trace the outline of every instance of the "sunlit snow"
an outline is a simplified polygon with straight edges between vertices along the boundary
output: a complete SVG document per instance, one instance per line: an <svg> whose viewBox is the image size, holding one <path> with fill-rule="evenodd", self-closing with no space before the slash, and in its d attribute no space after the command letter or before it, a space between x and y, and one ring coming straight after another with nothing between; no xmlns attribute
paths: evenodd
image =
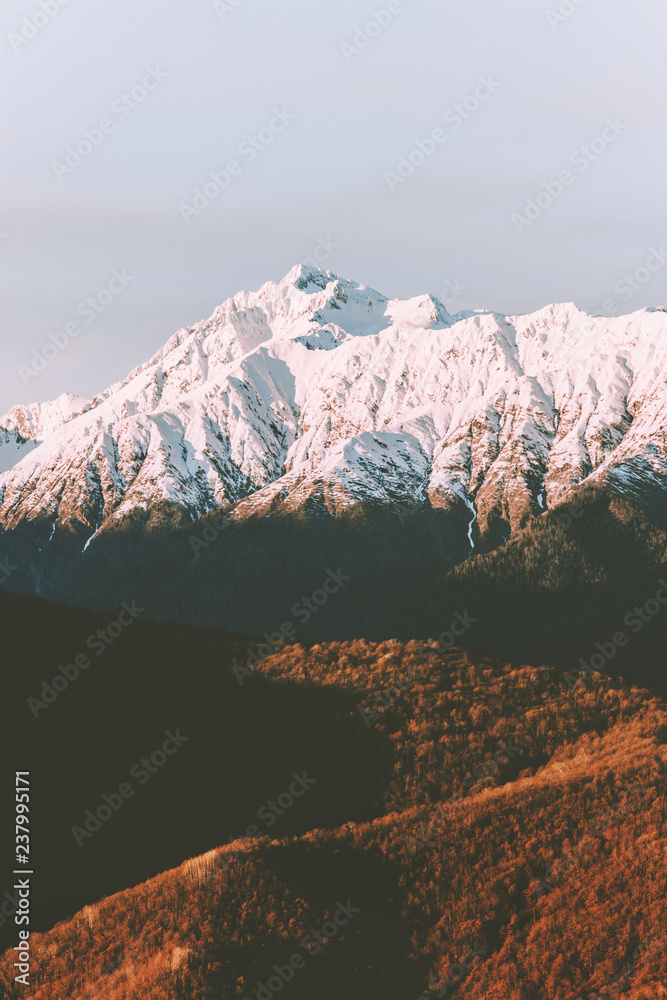
<svg viewBox="0 0 667 1000"><path fill-rule="evenodd" d="M297 508L312 496L333 511L359 502L402 503L450 508L463 498L474 515L466 531L472 549L474 529L492 511L512 521L564 498L576 483L612 475L635 486L638 469L664 483L667 461L664 434L667 400L667 314L645 309L623 318L590 317L571 304L552 305L530 315L506 317L483 311L452 317L435 297L426 294L402 302L332 273L298 265L279 283L269 282L256 292L242 292L218 307L210 318L177 332L153 358L91 401L65 394L53 402L14 407L0 422L0 524L45 515L55 525L61 508L103 511L111 518L164 501L181 505L191 517L234 503L240 517L278 502ZM103 524L92 524L84 552Z"/></svg>

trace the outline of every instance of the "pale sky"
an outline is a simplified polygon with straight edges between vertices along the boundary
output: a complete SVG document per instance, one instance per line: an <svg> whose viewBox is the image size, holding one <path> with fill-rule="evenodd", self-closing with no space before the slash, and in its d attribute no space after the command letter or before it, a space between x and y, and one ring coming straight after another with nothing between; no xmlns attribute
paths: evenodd
<svg viewBox="0 0 667 1000"><path fill-rule="evenodd" d="M1 73L5 129L0 216L3 303L0 415L15 403L47 400L67 391L90 397L146 359L177 330L211 314L216 305L237 291L281 278L292 266L326 244L324 267L397 298L463 287L449 310L484 307L510 314L529 311L553 301L573 301L587 310L624 312L667 302L667 210L664 190L667 171L667 8L655 0L376 0L68 0L5 0L0 18L4 55ZM196 212L188 212L195 191L234 161L227 188ZM36 375L24 372L48 343L50 356ZM80 162L65 153L86 138ZM67 342L61 333L69 323L79 332ZM79 305L92 295L99 312ZM526 220L526 202L540 201Z"/></svg>

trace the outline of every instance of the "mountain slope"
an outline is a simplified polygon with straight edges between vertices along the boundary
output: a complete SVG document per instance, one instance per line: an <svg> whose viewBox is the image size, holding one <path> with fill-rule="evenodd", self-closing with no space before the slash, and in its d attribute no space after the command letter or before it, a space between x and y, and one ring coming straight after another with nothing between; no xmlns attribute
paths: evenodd
<svg viewBox="0 0 667 1000"><path fill-rule="evenodd" d="M362 767L376 739L385 747L381 781L369 796L370 818L357 818L351 778L326 785L324 799L343 790L333 821L293 833L258 827L255 801L226 844L227 828L211 841L212 849L141 885L100 901L92 894L79 914L32 938L34 1000L139 1000L248 997L263 1000L283 987L294 998L378 997L456 996L464 1000L579 1000L610 987L634 1000L664 997L667 971L665 840L666 836L667 716L664 703L644 690L625 687L598 674L573 693L551 669L516 666L440 648L436 642L293 645L268 658L232 697L239 706L263 689L287 704L302 692L335 698L323 737L332 748L346 747L356 729L369 737L356 766ZM248 726L240 767L251 745L272 753L259 718ZM0 980L8 997L23 995L12 984L14 955L9 951L0 962ZM130 811L148 808L139 796L106 825L132 824ZM179 803L187 782L165 768L163 776ZM185 776L196 772L196 761L184 759Z"/></svg>
<svg viewBox="0 0 667 1000"><path fill-rule="evenodd" d="M610 483L640 500L648 484L663 491L666 483L667 317L661 310L643 310L625 318L589 317L572 305L554 305L528 316L503 317L492 313L465 313L453 318L433 296L397 301L327 272L298 266L279 283L268 282L256 293L240 293L220 306L210 319L176 333L150 361L90 401L65 398L47 405L15 408L0 421L0 523L7 531L31 524L44 546L59 530L73 530L83 543L132 515L147 524L167 505L172 519L190 521L222 506L239 518L276 511L337 514L356 505L404 504L451 514L451 531L470 552L482 535L497 543L535 514L559 502L580 483Z"/></svg>
<svg viewBox="0 0 667 1000"><path fill-rule="evenodd" d="M315 786L287 812L274 818L271 831L280 836L372 817L387 756L378 735L356 721L354 699L346 692L261 683L241 685L233 671L234 660L245 663L251 639L240 635L152 621L127 590L124 601L99 613L0 591L0 632L3 638L2 674L5 714L0 779L11 786L17 768L31 771L31 820L35 869L39 862L39 881L33 897L32 930L45 930L91 901L151 877L245 829L259 806L288 789L294 771L317 779ZM74 838L72 827L85 828L87 810L96 810L128 780L135 790L133 798L93 835ZM156 770L143 774L132 766L162 747L167 730L183 738L182 747ZM13 914L0 907L0 950L17 943ZM0 853L11 858L15 852L14 825L0 825ZM12 895L11 871L0 880L0 904ZM123 611L123 603L136 613L134 620Z"/></svg>

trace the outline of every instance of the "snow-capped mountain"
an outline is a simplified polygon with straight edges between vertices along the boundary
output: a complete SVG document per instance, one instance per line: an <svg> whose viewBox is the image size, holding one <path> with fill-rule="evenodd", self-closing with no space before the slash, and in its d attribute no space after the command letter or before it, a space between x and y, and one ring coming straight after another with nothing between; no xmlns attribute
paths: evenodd
<svg viewBox="0 0 667 1000"><path fill-rule="evenodd" d="M143 511L144 520L165 501L193 519L219 507L232 508L235 517L299 508L336 513L352 505L398 503L444 509L465 518L471 533L500 524L514 528L562 499L583 481L610 482L634 495L648 480L667 489L667 316L663 310L644 310L620 318L590 317L571 304L552 305L530 315L507 317L488 312L451 314L430 294L401 302L328 272L298 265L280 283L268 282L256 293L241 292L218 307L210 319L176 333L152 359L90 401L66 395L53 402L15 407L0 420L0 524L8 530L28 521L74 528L87 540L131 513Z"/></svg>

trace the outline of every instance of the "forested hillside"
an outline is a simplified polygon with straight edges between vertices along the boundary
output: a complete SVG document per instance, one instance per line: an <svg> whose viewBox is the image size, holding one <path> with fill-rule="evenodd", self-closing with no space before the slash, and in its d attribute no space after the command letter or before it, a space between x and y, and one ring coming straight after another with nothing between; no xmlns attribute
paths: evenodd
<svg viewBox="0 0 667 1000"><path fill-rule="evenodd" d="M38 577L43 596L106 609L136 598L149 616L253 634L276 631L288 622L297 641L440 636L456 613L470 612L477 623L456 641L472 651L567 669L596 654L596 643L606 643L620 628L632 641L609 661L609 671L667 694L661 655L667 641L667 614L651 614L638 630L623 623L632 610L651 601L667 576L667 516L658 501L631 502L608 491L587 489L559 508L536 517L503 544L485 550L481 540L468 558L453 541L450 519L438 510L419 511L400 505L384 512L362 507L335 518L269 516L237 522L223 513L175 528L165 510L163 526L155 513L150 531L130 529L104 533L89 551L74 558L77 539L62 540L43 557L48 568ZM16 569L7 585L30 588L31 547L26 535L26 549L9 556ZM330 572L340 575L340 585L322 601L312 601ZM18 541L0 536L0 546Z"/></svg>
<svg viewBox="0 0 667 1000"><path fill-rule="evenodd" d="M227 668L240 693L253 699L260 689L272 692L278 706L283 692L337 697L323 738L334 747L346 745L351 730L378 740L380 768L367 819L355 817L356 803L336 821L284 836L255 826L226 847L222 831L207 853L137 887L90 905L46 934L34 936L35 976L29 997L49 1000L260 997L284 989L284 997L409 998L447 996L479 1000L579 1000L605 992L645 1000L667 995L667 867L666 862L667 713L662 700L594 673L570 683L547 667L519 667L429 642L353 642L296 645L260 659L240 652ZM261 744L268 762L277 746L254 726L238 744L239 760L250 743ZM13 997L11 959L5 955L3 971L6 994Z"/></svg>

